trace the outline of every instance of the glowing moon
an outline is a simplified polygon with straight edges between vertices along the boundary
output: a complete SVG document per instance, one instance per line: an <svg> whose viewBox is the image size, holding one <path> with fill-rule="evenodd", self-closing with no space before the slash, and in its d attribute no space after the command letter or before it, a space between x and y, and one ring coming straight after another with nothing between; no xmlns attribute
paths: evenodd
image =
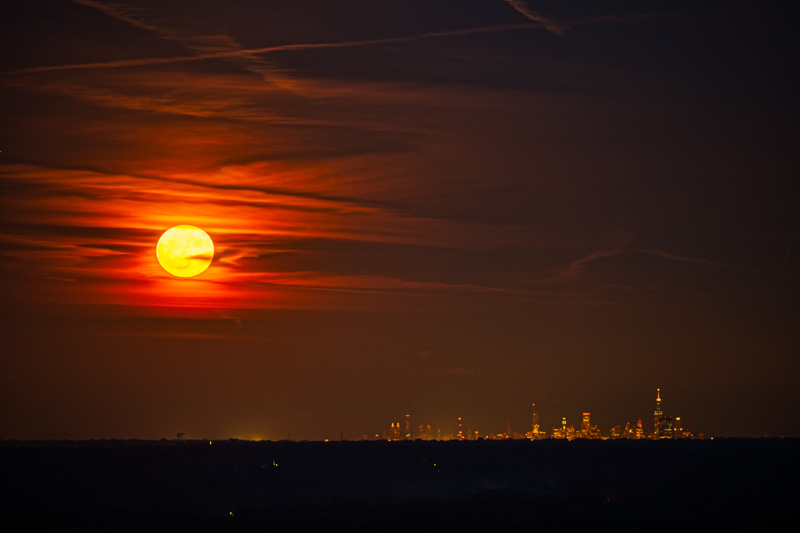
<svg viewBox="0 0 800 533"><path fill-rule="evenodd" d="M211 262L214 254L214 245L208 234L199 228L189 225L180 225L167 230L161 237L157 245L156 253L159 264L169 273L179 277L190 277L198 275L207 269Z"/></svg>

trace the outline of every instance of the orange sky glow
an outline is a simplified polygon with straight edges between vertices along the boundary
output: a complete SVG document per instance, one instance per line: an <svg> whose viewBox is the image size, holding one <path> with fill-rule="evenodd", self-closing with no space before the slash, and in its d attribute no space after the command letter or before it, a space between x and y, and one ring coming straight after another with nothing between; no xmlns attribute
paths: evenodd
<svg viewBox="0 0 800 533"><path fill-rule="evenodd" d="M560 423L562 413L591 409L605 425L645 416L634 403L661 387L684 415L713 431L752 435L782 427L773 405L786 405L796 367L798 212L794 203L796 97L789 18L754 5L660 6L438 0L395 3L343 2L194 2L43 0L17 5L1 23L7 46L0 73L0 274L8 356L0 363L2 401L11 407L5 438L198 434L309 438L371 431L409 403L434 424L473 414L477 425L528 425L530 403L541 405L545 423ZM177 279L158 265L155 246L165 230L186 223L208 232L216 249L210 268L193 278ZM739 398L723 418L718 398ZM754 413L773 413L761 428ZM753 414L746 428L739 426L744 411Z"/></svg>

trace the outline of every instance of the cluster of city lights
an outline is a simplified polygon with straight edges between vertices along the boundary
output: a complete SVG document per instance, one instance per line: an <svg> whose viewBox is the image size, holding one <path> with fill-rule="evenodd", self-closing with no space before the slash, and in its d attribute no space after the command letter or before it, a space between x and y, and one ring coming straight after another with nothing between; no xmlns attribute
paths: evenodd
<svg viewBox="0 0 800 533"><path fill-rule="evenodd" d="M583 412L580 426L569 425L563 416L561 426L554 427L549 432L539 424L539 416L536 410L536 405L532 404L531 430L522 433L511 431L510 422L506 421L507 431L493 434L484 434L477 430L464 428L462 417L457 418L454 432L443 433L441 428L432 429L431 425L420 424L415 427L412 426L410 413L406 413L403 422L393 422L381 433L374 434L373 438L377 440L399 441L408 440L496 440L519 439L537 440L550 438L571 440L576 439L650 439L655 440L668 439L703 438L702 434L696 435L684 428L680 417L665 416L661 405L660 388L657 393L652 425L643 423L641 419L633 424L629 422L624 425L617 425L604 432L591 423L591 413Z"/></svg>

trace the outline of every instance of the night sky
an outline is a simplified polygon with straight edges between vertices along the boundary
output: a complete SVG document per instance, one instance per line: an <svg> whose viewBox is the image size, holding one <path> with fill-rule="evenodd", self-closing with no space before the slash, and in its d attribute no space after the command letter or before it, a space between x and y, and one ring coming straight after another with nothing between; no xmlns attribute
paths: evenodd
<svg viewBox="0 0 800 533"><path fill-rule="evenodd" d="M797 377L800 333L800 205L793 187L798 175L798 35L793 11L771 2L572 2L521 0L314 0L16 1L5 6L0 25L0 286L2 290L2 355L0 359L0 439L174 438L181 431L190 438L355 439L380 432L410 412L412 423L454 432L456 416L481 434L530 430L530 405L535 401L543 426L578 423L587 410L601 430L641 418L651 428L656 389L661 387L664 411L705 436L800 435ZM217 249L210 268L195 278L173 278L156 261L155 246L163 231L180 223L204 228Z"/></svg>

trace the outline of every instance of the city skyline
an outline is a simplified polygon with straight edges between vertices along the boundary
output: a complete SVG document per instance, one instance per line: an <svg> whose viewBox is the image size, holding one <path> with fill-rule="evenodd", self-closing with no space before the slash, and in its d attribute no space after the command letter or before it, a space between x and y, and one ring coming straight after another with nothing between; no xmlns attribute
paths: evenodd
<svg viewBox="0 0 800 533"><path fill-rule="evenodd" d="M499 434L527 426L535 401L544 426L581 425L584 412L601 430L638 419L652 432L651 391L669 391L664 407L698 433L737 437L800 436L796 387L800 298L800 212L797 208L797 35L790 6L773 1L567 2L548 0L269 1L39 0L11 3L0 22L0 199L0 439L158 439L175 435L306 440L370 435L406 418L444 427L460 415L469 428Z"/></svg>
<svg viewBox="0 0 800 533"><path fill-rule="evenodd" d="M648 424L643 423L642 418L615 425L609 428L600 428L591 422L591 412L581 412L581 422L578 427L567 422L567 417L563 415L561 425L548 430L540 422L540 413L533 402L530 427L523 431L512 430L511 420L506 420L506 432L488 432L469 426L462 416L458 416L449 427L420 423L408 412L403 416L403 421L391 422L388 428L378 433L362 435L361 440L380 440L397 441L422 440L485 440L520 439L537 440L546 438L571 440L576 439L648 439L652 440L690 438L706 438L702 432L696 434L684 427L682 416L665 415L661 405L661 388L656 391L655 408L653 414L653 421Z"/></svg>

